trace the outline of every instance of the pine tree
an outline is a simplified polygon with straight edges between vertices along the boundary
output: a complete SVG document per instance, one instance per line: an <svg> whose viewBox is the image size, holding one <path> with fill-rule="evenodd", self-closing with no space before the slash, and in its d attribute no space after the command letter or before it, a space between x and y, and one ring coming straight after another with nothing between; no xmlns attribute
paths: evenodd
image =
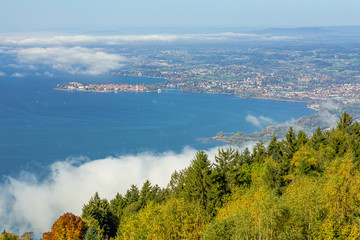
<svg viewBox="0 0 360 240"><path fill-rule="evenodd" d="M260 142L256 143L253 149L252 158L254 162L259 163L264 163L266 156L267 156L266 149L263 142L262 141L258 141Z"/></svg>
<svg viewBox="0 0 360 240"><path fill-rule="evenodd" d="M191 162L191 166L187 169L187 173L185 179L185 185L184 189L185 199L192 201L198 201L204 210L208 208L208 203L210 191L212 170L210 161L208 159L208 155L203 151L199 151L201 152L197 152L195 158Z"/></svg>
<svg viewBox="0 0 360 240"><path fill-rule="evenodd" d="M349 115L345 110L340 117L339 115L339 120L337 126L337 127L339 130L343 130L350 133L352 124L353 120L353 117Z"/></svg>
<svg viewBox="0 0 360 240"><path fill-rule="evenodd" d="M308 139L306 135L303 131L299 131L297 136L296 143L296 151L298 150L307 143Z"/></svg>
<svg viewBox="0 0 360 240"><path fill-rule="evenodd" d="M289 127L288 133L285 135L286 139L286 141L284 143L285 150L284 152L286 156L286 158L291 159L296 150L296 135L293 129L293 127Z"/></svg>
<svg viewBox="0 0 360 240"><path fill-rule="evenodd" d="M280 145L277 141L277 140L276 136L273 136L267 148L267 156L272 158L275 162L279 162L282 154L281 152Z"/></svg>
<svg viewBox="0 0 360 240"><path fill-rule="evenodd" d="M253 158L252 160L251 154L248 148L246 147L242 153L240 155L240 161L242 164L246 163L250 165L253 163Z"/></svg>
<svg viewBox="0 0 360 240"><path fill-rule="evenodd" d="M98 234L98 238L103 239L103 238L107 239L116 235L117 227L118 220L111 210L110 205L106 199L101 199L97 192L90 200L88 204L84 205L82 213L82 218L88 220L91 226L97 229Z"/></svg>
<svg viewBox="0 0 360 240"><path fill-rule="evenodd" d="M316 131L312 136L310 139L310 146L316 150L319 150L322 145L325 144L326 139L323 133L322 132L320 127L318 127Z"/></svg>

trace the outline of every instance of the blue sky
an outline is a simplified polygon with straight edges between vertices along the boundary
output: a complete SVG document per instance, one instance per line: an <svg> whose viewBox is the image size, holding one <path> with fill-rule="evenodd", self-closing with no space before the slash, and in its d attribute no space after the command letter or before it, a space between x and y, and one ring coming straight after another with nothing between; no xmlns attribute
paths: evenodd
<svg viewBox="0 0 360 240"><path fill-rule="evenodd" d="M110 30L137 27L153 28L168 27L210 27L290 27L329 26L360 25L360 0L220 0L109 0L21 0L2 1L0 12L0 31L46 31L71 29L76 30Z"/></svg>

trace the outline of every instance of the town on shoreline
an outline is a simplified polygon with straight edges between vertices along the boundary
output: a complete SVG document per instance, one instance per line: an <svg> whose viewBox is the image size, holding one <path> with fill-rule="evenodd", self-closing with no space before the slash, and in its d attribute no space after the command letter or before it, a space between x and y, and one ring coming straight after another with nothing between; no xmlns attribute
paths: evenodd
<svg viewBox="0 0 360 240"><path fill-rule="evenodd" d="M58 84L56 85L55 90L62 90L79 91L100 92L156 92L161 93L162 89L155 86L147 86L140 84L117 84L113 83L109 84L85 84L77 82L68 82L70 83Z"/></svg>
<svg viewBox="0 0 360 240"><path fill-rule="evenodd" d="M329 99L343 103L360 103L360 53L358 47L348 46L345 52L341 47L334 47L328 48L314 44L309 46L288 46L282 47L276 46L243 48L239 47L215 48L207 47L191 49L144 49L135 53L141 57L135 58L122 68L110 74L118 76L130 76L166 79L160 86L166 88L177 88L186 92L224 94L230 94L245 98L258 98L287 101L298 101L316 105ZM130 48L129 56L133 55Z"/></svg>

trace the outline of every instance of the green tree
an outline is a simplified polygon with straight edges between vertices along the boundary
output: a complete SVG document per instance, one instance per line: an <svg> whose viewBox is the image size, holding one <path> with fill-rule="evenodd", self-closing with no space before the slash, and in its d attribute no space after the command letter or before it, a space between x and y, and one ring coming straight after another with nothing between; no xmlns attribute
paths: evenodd
<svg viewBox="0 0 360 240"><path fill-rule="evenodd" d="M279 162L281 158L282 154L281 150L280 145L277 140L276 136L273 136L267 148L267 156L272 158L274 161Z"/></svg>
<svg viewBox="0 0 360 240"><path fill-rule="evenodd" d="M254 162L259 163L264 163L266 156L267 156L266 149L263 142L262 141L258 141L260 142L256 143L253 149L252 158Z"/></svg>
<svg viewBox="0 0 360 240"><path fill-rule="evenodd" d="M242 186L249 186L251 182L251 176L252 172L251 170L250 161L244 161L243 157L249 157L250 159L250 151L246 152L247 149L244 150L245 153L239 153L239 151L235 151L234 155L234 159L231 162L229 168L229 175L228 173L229 184L231 191L236 188Z"/></svg>
<svg viewBox="0 0 360 240"><path fill-rule="evenodd" d="M164 190L161 189L158 185L152 186L149 180L146 180L145 183L144 183L139 195L139 200L138 200L142 208L143 207L150 201L157 202L158 202L162 201L164 197Z"/></svg>
<svg viewBox="0 0 360 240"><path fill-rule="evenodd" d="M296 150L296 135L293 129L293 127L289 127L288 133L285 135L286 139L283 146L284 146L284 152L285 156L287 159L291 159Z"/></svg>
<svg viewBox="0 0 360 240"><path fill-rule="evenodd" d="M127 191L125 195L125 201L127 205L129 205L138 201L139 199L140 193L136 185L131 185L130 189L128 190Z"/></svg>
<svg viewBox="0 0 360 240"><path fill-rule="evenodd" d="M298 150L308 142L308 139L306 135L303 131L299 131L297 135L296 146L296 151Z"/></svg>
<svg viewBox="0 0 360 240"><path fill-rule="evenodd" d="M187 173L185 179L185 185L184 189L185 199L189 201L198 201L204 210L208 208L208 203L210 191L212 170L210 161L208 159L208 155L204 151L200 151L196 153L195 158L191 162L191 166L187 169Z"/></svg>
<svg viewBox="0 0 360 240"><path fill-rule="evenodd" d="M88 228L85 234L84 240L99 240L98 236L98 232L97 232L96 228L95 228L91 226L89 227Z"/></svg>
<svg viewBox="0 0 360 240"><path fill-rule="evenodd" d="M346 131L338 130L340 129L336 129L331 132L331 133L328 138L328 143L325 147L325 155L328 161L332 160L336 157L340 157L344 155L350 148L351 147L350 136Z"/></svg>
<svg viewBox="0 0 360 240"><path fill-rule="evenodd" d="M275 190L275 192L279 194L280 192L280 188L282 184L281 168L279 163L275 162L271 157L265 160L264 167L264 171L262 176L265 186L269 187L271 189Z"/></svg>
<svg viewBox="0 0 360 240"><path fill-rule="evenodd" d="M340 130L341 130L345 131L349 133L351 131L351 127L353 122L353 117L350 115L345 111L340 115L342 116L339 116L339 120L337 124L337 128Z"/></svg>
<svg viewBox="0 0 360 240"><path fill-rule="evenodd" d="M126 207L126 203L124 198L121 194L117 193L115 197L115 198L110 201L110 210L116 218L121 219L123 213L123 209Z"/></svg>
<svg viewBox="0 0 360 240"><path fill-rule="evenodd" d="M97 193L95 193L94 197L91 198L88 204L83 206L82 213L82 218L86 220L90 226L92 226L97 229L99 239L107 239L116 236L117 226L118 220L111 210L110 205L106 199L101 199Z"/></svg>
<svg viewBox="0 0 360 240"><path fill-rule="evenodd" d="M186 173L187 169L186 169L179 171L175 171L171 176L171 178L167 188L168 188L170 192L176 196L180 196L183 192L183 190L185 186L185 181Z"/></svg>
<svg viewBox="0 0 360 240"><path fill-rule="evenodd" d="M145 206L148 201L152 200L152 188L151 184L149 180L146 180L145 183L144 183L139 195L139 201L141 206Z"/></svg>
<svg viewBox="0 0 360 240"><path fill-rule="evenodd" d="M240 155L240 162L244 164L245 163L249 164L249 165L253 163L253 158L252 160L251 154L248 148L246 147L242 153Z"/></svg>
<svg viewBox="0 0 360 240"><path fill-rule="evenodd" d="M294 131L292 127L289 127L288 133L285 135L286 139L281 142L281 151L283 152L283 156L280 162L282 173L282 175L287 176L290 170L290 163L293 156L296 151L296 136Z"/></svg>
<svg viewBox="0 0 360 240"><path fill-rule="evenodd" d="M320 127L318 127L316 131L312 136L309 141L311 147L316 150L319 150L321 146L325 144L326 139L323 133L322 132Z"/></svg>
<svg viewBox="0 0 360 240"><path fill-rule="evenodd" d="M358 139L360 136L360 125L358 121L355 121L352 125L352 130L351 134L357 137Z"/></svg>
<svg viewBox="0 0 360 240"><path fill-rule="evenodd" d="M226 150L222 148L218 150L218 154L215 158L214 169L212 175L212 187L211 191L212 199L211 206L210 208L215 210L216 208L221 206L223 202L223 198L227 196L231 193L231 185L230 187L231 182L230 165L237 155L234 149L230 148ZM215 214L214 210L212 214Z"/></svg>

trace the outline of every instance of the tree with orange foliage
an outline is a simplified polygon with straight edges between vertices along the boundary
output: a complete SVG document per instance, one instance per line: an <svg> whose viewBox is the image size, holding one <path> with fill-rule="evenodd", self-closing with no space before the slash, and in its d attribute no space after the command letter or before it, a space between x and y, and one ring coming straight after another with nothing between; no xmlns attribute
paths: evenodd
<svg viewBox="0 0 360 240"><path fill-rule="evenodd" d="M59 218L53 225L51 231L52 232L47 232L43 233L43 240L82 240L84 237L85 226L83 220L82 222L81 218L71 213L67 213L59 217Z"/></svg>

